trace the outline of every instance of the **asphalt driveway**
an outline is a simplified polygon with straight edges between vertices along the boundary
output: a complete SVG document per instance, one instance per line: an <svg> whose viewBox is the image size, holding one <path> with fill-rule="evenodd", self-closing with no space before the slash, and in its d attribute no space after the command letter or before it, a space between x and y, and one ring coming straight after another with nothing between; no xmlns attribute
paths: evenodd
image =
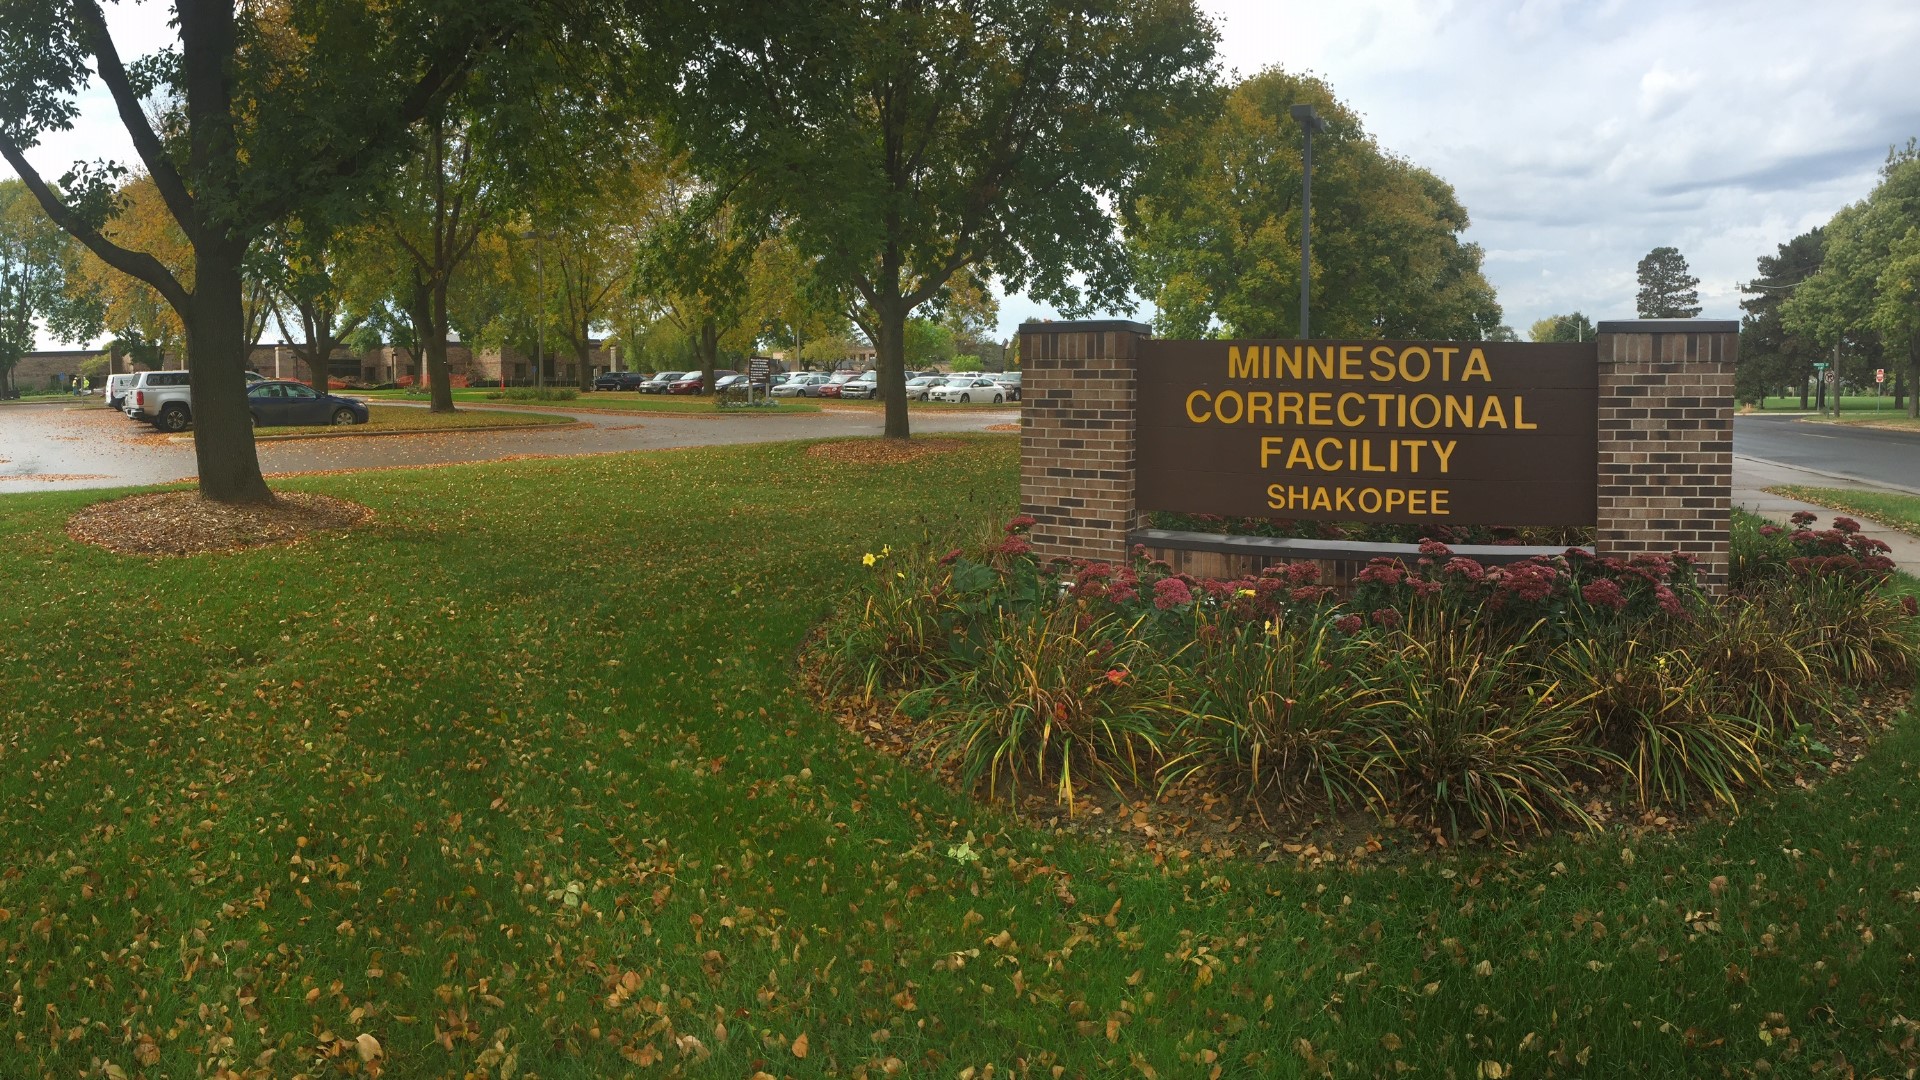
<svg viewBox="0 0 1920 1080"><path fill-rule="evenodd" d="M765 415L566 412L581 422L581 426L486 432L457 432L366 438L336 438L262 442L257 446L263 468L269 475L485 461L527 456L566 456L829 437L876 436L883 431L883 417L877 409L828 410L817 414ZM106 408L96 400L88 405L66 402L0 406L0 495L16 491L111 487L159 483L194 478L197 469L190 437L165 437ZM911 423L916 434L974 432L1018 421L1017 412L916 412Z"/></svg>

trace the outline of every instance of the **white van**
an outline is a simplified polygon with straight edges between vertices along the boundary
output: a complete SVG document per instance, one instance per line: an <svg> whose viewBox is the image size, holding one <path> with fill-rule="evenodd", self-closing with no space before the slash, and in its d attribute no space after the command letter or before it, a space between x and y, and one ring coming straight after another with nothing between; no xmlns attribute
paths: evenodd
<svg viewBox="0 0 1920 1080"><path fill-rule="evenodd" d="M124 408L127 392L132 389L138 377L138 373L109 375L106 380L104 392L107 407L118 410Z"/></svg>

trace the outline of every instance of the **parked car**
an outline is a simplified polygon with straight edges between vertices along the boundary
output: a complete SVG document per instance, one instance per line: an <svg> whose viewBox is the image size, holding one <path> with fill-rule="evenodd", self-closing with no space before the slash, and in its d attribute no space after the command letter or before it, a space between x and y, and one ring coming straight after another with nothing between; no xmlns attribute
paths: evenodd
<svg viewBox="0 0 1920 1080"><path fill-rule="evenodd" d="M126 394L122 411L132 419L151 423L166 430L183 432L191 422L190 375L186 370L140 372Z"/></svg>
<svg viewBox="0 0 1920 1080"><path fill-rule="evenodd" d="M931 390L945 382L946 377L938 375L922 375L908 380L906 384L906 393L909 400L926 401Z"/></svg>
<svg viewBox="0 0 1920 1080"><path fill-rule="evenodd" d="M594 379L594 390L599 391L611 391L638 390L648 377L642 373L629 371L611 371L602 374Z"/></svg>
<svg viewBox="0 0 1920 1080"><path fill-rule="evenodd" d="M869 370L843 385L840 390L840 396L844 399L872 399L878 397L878 389L877 385L878 375L877 370Z"/></svg>
<svg viewBox="0 0 1920 1080"><path fill-rule="evenodd" d="M792 374L772 388L771 392L774 397L817 397L819 388L829 382L829 377L822 373L805 372Z"/></svg>
<svg viewBox="0 0 1920 1080"><path fill-rule="evenodd" d="M687 373L679 371L664 371L655 374L639 386L638 390L642 393L658 394L667 392L670 385L683 377Z"/></svg>
<svg viewBox="0 0 1920 1080"><path fill-rule="evenodd" d="M685 373L666 388L669 394L701 394L706 392L704 372L696 370ZM740 372L730 369L715 369L714 376L716 382L727 376L740 375Z"/></svg>
<svg viewBox="0 0 1920 1080"><path fill-rule="evenodd" d="M104 395L108 407L117 410L124 409L127 393L137 381L138 373L111 374L106 379Z"/></svg>
<svg viewBox="0 0 1920 1080"><path fill-rule="evenodd" d="M248 387L248 405L257 427L366 424L370 418L370 408L362 401L320 392L305 384L289 380L263 380Z"/></svg>
<svg viewBox="0 0 1920 1080"><path fill-rule="evenodd" d="M744 390L748 385L748 376L744 374L736 374L721 376L717 374L714 387L715 393L723 393L738 387Z"/></svg>
<svg viewBox="0 0 1920 1080"><path fill-rule="evenodd" d="M826 383L822 384L818 387L814 396L825 398L839 398L845 385L858 377L855 372L841 371L832 374Z"/></svg>
<svg viewBox="0 0 1920 1080"><path fill-rule="evenodd" d="M1016 371L1002 371L1004 372L990 373L989 377L1007 389L1009 400L1017 401L1021 399L1022 379L1022 372Z"/></svg>
<svg viewBox="0 0 1920 1080"><path fill-rule="evenodd" d="M930 391L927 400L964 403L987 402L1000 403L1006 400L1007 390L998 383L982 375L949 376L943 383Z"/></svg>

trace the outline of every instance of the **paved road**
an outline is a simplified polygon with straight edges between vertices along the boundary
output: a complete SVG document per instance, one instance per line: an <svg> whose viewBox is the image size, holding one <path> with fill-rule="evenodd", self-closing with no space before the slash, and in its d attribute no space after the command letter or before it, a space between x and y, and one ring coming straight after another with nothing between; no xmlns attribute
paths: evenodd
<svg viewBox="0 0 1920 1080"><path fill-rule="evenodd" d="M1737 416L1734 425L1734 452L1735 456L1782 464L1876 487L1920 494L1920 432L1903 432L1831 424L1803 423L1790 416ZM1818 479L1805 479L1800 482L1818 483Z"/></svg>
<svg viewBox="0 0 1920 1080"><path fill-rule="evenodd" d="M784 416L568 413L588 426L489 432L261 442L258 448L264 472L274 474L482 461L519 456L565 456L710 445L881 434L884 419L878 410L850 409ZM17 491L108 487L169 482L197 475L191 439L161 435L97 404L60 403L0 406L0 495ZM914 413L913 428L917 434L977 431L1019 420L1016 411Z"/></svg>

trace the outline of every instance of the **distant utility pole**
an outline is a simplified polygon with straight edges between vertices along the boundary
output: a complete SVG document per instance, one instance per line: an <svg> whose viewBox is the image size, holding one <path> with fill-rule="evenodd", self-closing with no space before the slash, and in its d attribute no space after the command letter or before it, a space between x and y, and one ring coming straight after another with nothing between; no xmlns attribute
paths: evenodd
<svg viewBox="0 0 1920 1080"><path fill-rule="evenodd" d="M1304 137L1301 256L1299 337L1303 340L1309 338L1311 187L1313 164L1313 134L1326 130L1324 120L1318 117L1312 104L1297 104L1290 107L1290 115L1301 124Z"/></svg>

